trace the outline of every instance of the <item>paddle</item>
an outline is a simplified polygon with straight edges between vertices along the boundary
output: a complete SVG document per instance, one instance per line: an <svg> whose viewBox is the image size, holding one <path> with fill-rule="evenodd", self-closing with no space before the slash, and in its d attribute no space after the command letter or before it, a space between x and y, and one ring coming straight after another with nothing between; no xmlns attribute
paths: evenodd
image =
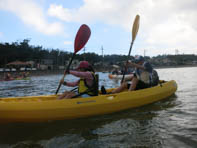
<svg viewBox="0 0 197 148"><path fill-rule="evenodd" d="M83 26L82 24L78 31L75 38L74 48L74 52L70 61L66 69L66 73L65 72L62 78L63 79L64 79L67 72L68 72L71 64L77 52L84 47L87 42L89 38L91 33L90 29L87 25L83 24ZM57 94L61 86L61 83L59 83L59 85L56 91L56 95Z"/></svg>
<svg viewBox="0 0 197 148"><path fill-rule="evenodd" d="M132 40L129 51L127 58L127 62L128 62L128 58L129 59L133 44L135 39L138 32L139 26L140 16L138 15L136 15L133 25L132 32ZM123 76L121 82L122 83L124 79L127 67L127 65L126 65L123 72Z"/></svg>

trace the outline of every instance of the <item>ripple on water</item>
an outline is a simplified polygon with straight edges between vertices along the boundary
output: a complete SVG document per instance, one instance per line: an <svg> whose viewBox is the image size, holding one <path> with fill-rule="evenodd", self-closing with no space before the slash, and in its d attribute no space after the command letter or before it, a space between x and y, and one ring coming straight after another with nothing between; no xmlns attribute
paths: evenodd
<svg viewBox="0 0 197 148"><path fill-rule="evenodd" d="M111 114L81 119L43 123L21 124L23 123L0 125L0 147L43 147L52 148L59 147L57 148L74 147L97 147L101 148L116 147L126 147L161 148L165 147L169 148L180 147L190 147L194 148L197 147L197 108L196 110L197 102L197 79L192 79L196 76L197 68L179 68L157 69L161 79L168 80L175 79L178 85L178 89L175 95L164 100L142 107ZM0 97L38 95L54 94L57 88L62 75L56 75L52 76L44 76L34 77L29 81L0 82ZM104 85L107 88L118 86L121 83L108 79L108 73L99 73L100 85ZM60 93L66 90L73 89L63 86L61 86ZM69 81L77 80L73 77L69 75L65 77Z"/></svg>

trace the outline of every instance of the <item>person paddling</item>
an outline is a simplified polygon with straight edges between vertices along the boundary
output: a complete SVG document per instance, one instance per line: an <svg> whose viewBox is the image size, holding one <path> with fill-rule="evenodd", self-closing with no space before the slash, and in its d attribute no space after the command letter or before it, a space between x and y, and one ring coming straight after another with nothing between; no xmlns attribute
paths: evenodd
<svg viewBox="0 0 197 148"><path fill-rule="evenodd" d="M92 66L86 61L81 61L77 69L75 70L69 70L67 73L65 70L65 74L70 74L80 78L80 79L74 82L68 82L63 79L60 80L60 83L67 86L72 87L78 86L78 92L69 91L65 91L62 95L57 98L60 99L66 98L66 99L75 97L79 96L83 97L87 97L94 96L98 95L98 85L97 78L95 74L95 72Z"/></svg>
<svg viewBox="0 0 197 148"><path fill-rule="evenodd" d="M154 82L152 81L157 79L153 78L153 71L155 72L157 71L153 70L152 66L149 62L145 61L145 59L141 56L136 56L135 58L135 62L129 62L127 63L127 67L135 67L135 71L134 74L127 78L128 79L126 80L130 82L125 82L125 80L121 85L121 86L111 92L114 93L118 93L126 89L128 89L130 91L142 89L152 87L150 86L154 86L158 84L158 82ZM156 80L159 81L159 78Z"/></svg>

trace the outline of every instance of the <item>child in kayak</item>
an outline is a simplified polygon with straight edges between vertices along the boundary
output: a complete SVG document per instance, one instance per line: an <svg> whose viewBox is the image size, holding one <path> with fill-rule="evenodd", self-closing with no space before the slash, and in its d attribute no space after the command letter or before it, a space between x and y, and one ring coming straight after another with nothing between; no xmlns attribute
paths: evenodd
<svg viewBox="0 0 197 148"><path fill-rule="evenodd" d="M68 82L63 79L60 80L60 83L67 86L72 87L78 86L78 91L77 93L72 91L65 91L62 95L58 97L58 99L69 98L78 97L76 96L87 97L94 96L98 95L98 85L97 80L94 69L93 68L87 61L81 61L77 69L75 70L69 70L67 73L65 70L65 74L71 74L75 76L80 78L80 79L74 82Z"/></svg>

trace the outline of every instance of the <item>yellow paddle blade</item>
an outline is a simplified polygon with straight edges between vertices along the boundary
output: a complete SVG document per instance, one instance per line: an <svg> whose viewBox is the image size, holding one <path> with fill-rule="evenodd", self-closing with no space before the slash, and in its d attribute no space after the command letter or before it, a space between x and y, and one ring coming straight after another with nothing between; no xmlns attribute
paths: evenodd
<svg viewBox="0 0 197 148"><path fill-rule="evenodd" d="M138 32L139 28L140 16L138 15L136 15L133 25L132 32L132 43L134 41Z"/></svg>

